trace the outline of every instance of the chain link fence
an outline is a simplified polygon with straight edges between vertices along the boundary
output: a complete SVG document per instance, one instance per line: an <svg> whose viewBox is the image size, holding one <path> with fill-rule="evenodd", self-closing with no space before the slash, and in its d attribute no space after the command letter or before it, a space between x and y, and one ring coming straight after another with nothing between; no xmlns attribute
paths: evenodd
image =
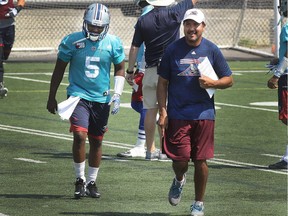
<svg viewBox="0 0 288 216"><path fill-rule="evenodd" d="M274 18L273 1L267 0L199 0L197 4L198 8L202 9L206 17L207 25L204 36L215 43L221 48L234 48L246 50L267 55L272 55L271 51L271 47L274 42L274 34L273 30L274 24ZM35 56L48 55L54 57L56 56L58 45L63 37L69 33L82 30L83 16L86 7L95 1L83 0L84 1L68 0L26 0L26 6L16 18L16 38L11 57L22 59ZM133 35L134 27L141 10L135 5L133 0L111 0L101 1L96 1L105 5L109 8L111 15L111 20L109 33L117 35L122 39L127 56Z"/></svg>

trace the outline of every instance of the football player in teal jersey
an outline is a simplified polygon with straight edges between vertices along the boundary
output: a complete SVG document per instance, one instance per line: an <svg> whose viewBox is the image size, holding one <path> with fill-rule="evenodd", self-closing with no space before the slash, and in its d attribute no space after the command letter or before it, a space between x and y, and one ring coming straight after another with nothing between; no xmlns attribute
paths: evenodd
<svg viewBox="0 0 288 216"><path fill-rule="evenodd" d="M108 33L110 18L110 14L108 9L104 4L94 3L87 8L84 15L83 28L82 32L77 32L67 35L61 42L58 49L58 56L51 80L50 89L47 105L48 112L55 114L57 110L56 92L61 82L67 65L69 64L69 85L67 88L67 97L79 97L80 99L70 118L70 132L73 132L73 146L72 150L73 156L76 179L74 197L79 198L88 195L94 198L99 198L100 194L96 186L96 180L98 173L102 155L102 142L104 135L108 128L107 126L110 109L110 105L113 104L112 114L116 114L119 110L120 104L120 97L124 88L125 76L124 62L125 56L123 46L121 40L117 37ZM85 174L85 162L86 158L85 147L85 142L88 137L90 147L88 161L89 166L87 180ZM111 96L110 87L110 72L112 62L114 66L114 92Z"/></svg>
<svg viewBox="0 0 288 216"><path fill-rule="evenodd" d="M286 21L281 28L279 48L278 52L280 58L271 60L270 65L273 65L271 72L273 72L273 76L268 80L267 85L270 89L278 89L278 101L279 119L287 128L288 122L288 89L287 85L288 69L288 32L287 9L287 0L279 0L279 12L281 16L281 21L286 16ZM269 169L288 169L288 144L286 144L286 152L279 161L268 166ZM281 22L277 23L280 24Z"/></svg>

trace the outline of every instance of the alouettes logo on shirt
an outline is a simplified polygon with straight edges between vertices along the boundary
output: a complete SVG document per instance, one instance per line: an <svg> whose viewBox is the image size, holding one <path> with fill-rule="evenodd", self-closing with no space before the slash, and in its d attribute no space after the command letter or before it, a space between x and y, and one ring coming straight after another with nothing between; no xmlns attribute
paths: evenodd
<svg viewBox="0 0 288 216"><path fill-rule="evenodd" d="M85 48L86 44L85 46L85 42L79 42L75 44L76 49L81 49Z"/></svg>
<svg viewBox="0 0 288 216"><path fill-rule="evenodd" d="M183 71L177 74L177 76L200 76L200 74L197 65L198 67L198 65L201 61L201 57L198 59L185 58L180 60L180 64L188 65L186 69Z"/></svg>

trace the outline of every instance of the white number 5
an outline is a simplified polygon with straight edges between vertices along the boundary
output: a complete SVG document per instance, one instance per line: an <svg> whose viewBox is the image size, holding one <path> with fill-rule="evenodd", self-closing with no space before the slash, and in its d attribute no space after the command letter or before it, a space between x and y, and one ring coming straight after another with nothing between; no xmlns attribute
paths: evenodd
<svg viewBox="0 0 288 216"><path fill-rule="evenodd" d="M95 66L95 62L99 62L100 60L100 58L98 57L86 57L85 68L86 66L85 75L89 78L96 78L99 74L99 68L96 64ZM93 63L94 61L94 65Z"/></svg>

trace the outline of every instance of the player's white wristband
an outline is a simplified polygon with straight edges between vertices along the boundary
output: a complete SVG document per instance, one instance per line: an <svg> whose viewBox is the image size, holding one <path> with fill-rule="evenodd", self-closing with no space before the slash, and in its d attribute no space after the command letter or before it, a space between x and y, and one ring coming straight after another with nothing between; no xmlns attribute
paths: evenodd
<svg viewBox="0 0 288 216"><path fill-rule="evenodd" d="M115 76L114 79L114 93L117 94L121 95L123 90L125 81L125 77L123 76Z"/></svg>
<svg viewBox="0 0 288 216"><path fill-rule="evenodd" d="M286 58L285 55L279 63L276 70L275 69L274 75L278 77L278 78L286 71L287 71L288 62L288 58Z"/></svg>

